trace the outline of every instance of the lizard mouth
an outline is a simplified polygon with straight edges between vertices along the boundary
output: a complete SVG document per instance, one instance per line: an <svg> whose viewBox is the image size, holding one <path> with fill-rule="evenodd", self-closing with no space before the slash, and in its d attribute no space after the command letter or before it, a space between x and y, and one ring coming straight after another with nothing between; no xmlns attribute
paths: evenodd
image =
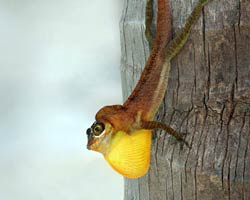
<svg viewBox="0 0 250 200"><path fill-rule="evenodd" d="M97 141L96 139L92 137L88 137L87 148L89 150L95 150L97 146L97 145L98 141L97 143L98 139Z"/></svg>
<svg viewBox="0 0 250 200"><path fill-rule="evenodd" d="M92 147L93 141L94 140L91 141L90 139L87 144L87 148L88 150L92 150L91 145Z"/></svg>
<svg viewBox="0 0 250 200"><path fill-rule="evenodd" d="M99 147L101 144L101 143L100 139L95 138L91 137L88 137L87 148L88 150L99 151Z"/></svg>
<svg viewBox="0 0 250 200"><path fill-rule="evenodd" d="M88 138L87 147L88 150L92 150L91 146L95 143L93 139L93 135L92 130L91 128L88 128L86 132Z"/></svg>

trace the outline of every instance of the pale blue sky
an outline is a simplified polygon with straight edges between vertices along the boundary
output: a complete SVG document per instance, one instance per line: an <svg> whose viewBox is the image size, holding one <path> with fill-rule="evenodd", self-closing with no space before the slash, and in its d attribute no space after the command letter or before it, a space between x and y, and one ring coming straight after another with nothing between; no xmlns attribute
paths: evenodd
<svg viewBox="0 0 250 200"><path fill-rule="evenodd" d="M122 103L119 66L120 58L119 23L121 12L122 0L72 0L0 0L0 108L0 135L1 139L0 152L0 199L9 200L96 200L103 199L116 200L123 199L123 178L111 169L100 154L86 150L86 138L85 131L93 122L96 111L104 105Z"/></svg>

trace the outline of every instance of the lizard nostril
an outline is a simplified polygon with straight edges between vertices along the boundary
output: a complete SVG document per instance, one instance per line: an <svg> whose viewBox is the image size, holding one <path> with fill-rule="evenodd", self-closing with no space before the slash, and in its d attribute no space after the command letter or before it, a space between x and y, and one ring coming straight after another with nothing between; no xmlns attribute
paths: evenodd
<svg viewBox="0 0 250 200"><path fill-rule="evenodd" d="M91 128L88 128L86 132L87 135L90 136L92 131L91 132Z"/></svg>

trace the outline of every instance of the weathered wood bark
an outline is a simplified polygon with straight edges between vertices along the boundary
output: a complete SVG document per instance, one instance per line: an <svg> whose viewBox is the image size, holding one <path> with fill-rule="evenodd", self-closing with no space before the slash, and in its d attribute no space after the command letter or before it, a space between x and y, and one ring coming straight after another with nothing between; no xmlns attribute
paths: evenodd
<svg viewBox="0 0 250 200"><path fill-rule="evenodd" d="M153 140L151 158L151 168L147 175L139 179L125 179L125 200L131 200L200 199L204 200L211 199L250 199L250 59L250 0L215 0L206 6L199 20L194 26L186 45L171 63L170 78L164 101L158 115L157 119L169 124L174 128L183 132L188 132L187 141L193 146L190 150L185 147L181 151L179 145L172 144L169 136L164 133L157 133ZM144 34L145 28L144 21L146 0L124 0L124 8L120 25L122 50L121 69L124 99L130 94L138 79L149 54L149 48ZM173 23L173 35L183 27L186 19L197 1L183 0L170 0L170 5L172 9Z"/></svg>

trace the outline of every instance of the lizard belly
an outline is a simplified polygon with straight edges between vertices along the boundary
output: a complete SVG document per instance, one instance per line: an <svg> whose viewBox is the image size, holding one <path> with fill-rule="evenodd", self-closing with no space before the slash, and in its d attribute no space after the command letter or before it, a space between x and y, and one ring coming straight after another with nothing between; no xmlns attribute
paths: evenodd
<svg viewBox="0 0 250 200"><path fill-rule="evenodd" d="M119 131L115 134L112 142L110 151L106 154L104 156L106 160L112 167L112 168L125 177L130 178L137 178L142 176L146 174L149 168L150 160L151 139L152 135L152 130L138 130L128 134L122 131Z"/></svg>

